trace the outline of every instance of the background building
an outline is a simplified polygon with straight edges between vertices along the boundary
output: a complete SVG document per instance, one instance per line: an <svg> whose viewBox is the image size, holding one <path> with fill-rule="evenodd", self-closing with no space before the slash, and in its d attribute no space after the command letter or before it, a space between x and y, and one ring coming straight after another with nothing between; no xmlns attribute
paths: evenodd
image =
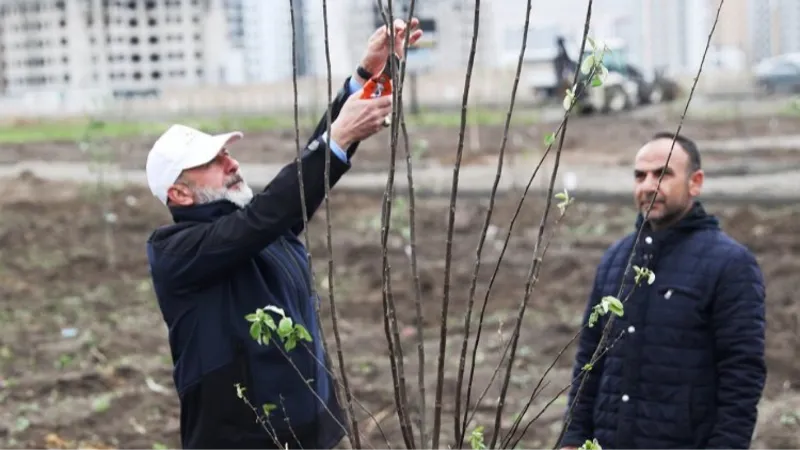
<svg viewBox="0 0 800 450"><path fill-rule="evenodd" d="M119 95L145 95L166 87L175 85L186 86L225 81L225 69L222 58L230 48L224 11L216 4L218 0L67 0L55 1L17 0L4 2L1 10L4 74L6 90L11 94L24 91L105 88Z"/></svg>
<svg viewBox="0 0 800 450"><path fill-rule="evenodd" d="M8 97L37 93L37 102L49 95L54 100L98 91L118 97L156 95L164 89L213 85L267 84L285 81L292 77L292 36L288 0L6 0L0 3L0 88ZM645 70L664 68L674 74L692 74L698 67L719 0L606 0L593 4L592 35L599 38L617 37L625 41L631 62ZM726 0L706 63L720 70L744 71L763 58L800 49L800 0ZM467 64L472 38L474 0L418 0L415 9L426 33L424 47L409 54L409 70L462 73ZM331 72L336 80L351 74L359 60L367 38L381 21L373 0L335 0L327 2L328 36ZM528 0L505 0L482 3L475 70L508 70L516 66ZM551 51L555 35L563 35L577 42L581 37L587 0L533 0L526 54ZM322 0L292 0L295 9L297 76L323 78L327 75ZM407 16L409 0L394 0L395 17ZM458 90L464 78L455 75Z"/></svg>
<svg viewBox="0 0 800 450"><path fill-rule="evenodd" d="M793 0L751 0L748 5L750 49L753 61L780 54L800 51L800 2Z"/></svg>

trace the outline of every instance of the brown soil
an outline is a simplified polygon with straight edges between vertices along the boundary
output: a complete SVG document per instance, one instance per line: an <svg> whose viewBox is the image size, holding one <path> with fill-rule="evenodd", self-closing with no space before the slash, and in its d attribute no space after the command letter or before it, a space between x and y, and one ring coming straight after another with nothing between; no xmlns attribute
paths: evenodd
<svg viewBox="0 0 800 450"><path fill-rule="evenodd" d="M166 333L148 279L144 242L151 229L169 218L144 188L113 192L112 202L116 223L106 223L97 191L24 177L0 183L0 322L0 445L5 448L88 448L178 446L178 407L172 384ZM379 218L380 198L350 194L331 198L334 237L335 295L346 364L354 395L367 410L383 419L379 429L357 405L367 447L384 447L381 429L395 447L403 445L397 424L383 319ZM619 206L583 204L578 200L557 229L526 313L502 422L505 433L549 364L576 332L595 266L606 246L632 227L633 210ZM755 448L793 448L800 446L798 334L800 307L797 303L800 238L795 231L800 209L707 206L722 217L726 229L758 254L768 285L768 381ZM489 300L475 375L473 403L487 385L514 324L544 204L532 198L524 206ZM485 218L486 201L464 199L459 201L453 239L442 430L444 446L452 435L455 380L477 238ZM416 215L426 357L427 429L431 430L446 243L447 209L446 200L418 200ZM417 400L417 364L414 298L402 238L395 236L390 243L393 289L412 403ZM499 199L484 250L476 298L476 309L482 302L517 198ZM566 402L561 396L529 430L521 446L534 447L551 446ZM574 345L570 347L545 380L547 385L525 418L532 418L566 382ZM311 226L311 239L318 285L326 280L325 211L323 206ZM472 422L492 430L501 374L494 382ZM326 300L324 312L330 349L335 349Z"/></svg>
<svg viewBox="0 0 800 450"><path fill-rule="evenodd" d="M679 121L677 117L641 118L634 114L621 117L599 116L575 117L570 120L561 162L582 164L593 163L608 165L629 164L638 147L657 130L675 131ZM0 163L11 163L22 160L63 161L109 161L127 169L143 169L147 152L155 139L152 135L134 138L105 141L93 144L85 151L72 141L17 144L4 144L0 157ZM800 117L754 117L738 120L687 120L682 127L682 133L696 140L732 139L739 137L796 134L800 123ZM241 162L285 163L296 154L295 133L291 130L248 133L231 151ZM457 128L425 127L409 128L411 152L426 147L423 156L449 166L454 162L459 138ZM480 163L489 160L493 165L502 142L503 126L480 126L477 133L465 132L463 164ZM509 155L543 150L544 137L557 129L558 123L541 123L515 125L510 128L506 148ZM387 168L390 155L387 151L389 132L384 132L381 136L363 143L359 151L354 170L373 170ZM402 139L397 154L398 161L405 161ZM311 130L303 130L300 135L302 145ZM708 164L718 157L710 155L703 160ZM723 162L731 157L719 157Z"/></svg>

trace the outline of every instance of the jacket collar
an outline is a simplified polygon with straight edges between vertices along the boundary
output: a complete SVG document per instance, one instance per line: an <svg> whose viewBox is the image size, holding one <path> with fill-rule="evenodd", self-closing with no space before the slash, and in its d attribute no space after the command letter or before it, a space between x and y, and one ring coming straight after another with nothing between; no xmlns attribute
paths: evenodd
<svg viewBox="0 0 800 450"><path fill-rule="evenodd" d="M678 234L688 233L705 229L720 229L719 221L715 216L708 213L704 208L700 201L694 201L694 204L688 213L676 223L665 229L657 231L653 231L649 220L644 226L643 231L652 236L663 239ZM644 221L643 213L639 213L636 222L636 228L639 229Z"/></svg>
<svg viewBox="0 0 800 450"><path fill-rule="evenodd" d="M185 206L169 206L170 212L175 223L184 222L210 222L218 218L232 213L239 209L237 205L225 199L221 199L207 203L197 205Z"/></svg>

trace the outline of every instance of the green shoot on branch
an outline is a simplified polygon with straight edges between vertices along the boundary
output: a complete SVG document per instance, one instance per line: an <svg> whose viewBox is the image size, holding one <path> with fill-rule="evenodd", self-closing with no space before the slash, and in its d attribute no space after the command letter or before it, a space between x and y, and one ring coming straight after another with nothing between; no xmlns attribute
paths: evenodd
<svg viewBox="0 0 800 450"><path fill-rule="evenodd" d="M592 327L600 317L606 314L610 311L611 313L620 317L624 316L624 308L622 302L616 297L608 295L603 297L600 303L593 308L589 323L589 327Z"/></svg>
<svg viewBox="0 0 800 450"><path fill-rule="evenodd" d="M579 450L602 450L602 447L597 440L598 439L594 439L590 440L586 440L584 444L579 447Z"/></svg>
<svg viewBox="0 0 800 450"><path fill-rule="evenodd" d="M588 323L588 327L593 327L599 319L602 316L606 314L610 311L621 318L624 314L624 310L622 302L614 296L604 296L599 304L594 306L590 315Z"/></svg>
<svg viewBox="0 0 800 450"><path fill-rule="evenodd" d="M262 404L262 408L264 412L265 417L269 417L271 412L272 411L277 408L277 405L269 403Z"/></svg>
<svg viewBox="0 0 800 450"><path fill-rule="evenodd" d="M646 277L648 285L652 285L655 280L655 275L653 271L647 268L643 268L634 265L633 267L636 273L635 278L635 284L638 286L641 282L642 279Z"/></svg>
<svg viewBox="0 0 800 450"><path fill-rule="evenodd" d="M602 85L604 80L608 74L607 68L602 64L603 58L606 52L609 51L607 45L603 44L599 50L597 43L592 39L587 37L587 40L592 48L592 54L586 57L582 63L580 69L582 74L587 75L592 74L591 85L593 87L598 87Z"/></svg>
<svg viewBox="0 0 800 450"><path fill-rule="evenodd" d="M606 52L611 50L604 44L600 45L592 39L587 36L587 41L590 45L592 49L592 53L585 58L581 63L580 68L581 73L585 76L591 76L590 86L594 87L601 87L608 74L608 70L603 64L603 58ZM576 91L577 87L575 86L566 90L565 97L562 103L565 110L570 110L576 101Z"/></svg>
<svg viewBox="0 0 800 450"><path fill-rule="evenodd" d="M292 351L300 340L311 342L312 338L306 328L299 324L294 324L291 318L286 315L283 309L270 305L263 308L258 308L255 313L249 314L245 317L247 321L251 322L250 331L251 337L261 345L269 345L273 335L275 333L283 344L286 351ZM270 311L279 315L280 319L276 325L275 319L266 311Z"/></svg>
<svg viewBox="0 0 800 450"><path fill-rule="evenodd" d="M565 188L564 191L559 193L555 194L555 198L560 201L557 205L562 215L565 211L570 204L574 202L574 198L570 197L568 192Z"/></svg>
<svg viewBox="0 0 800 450"><path fill-rule="evenodd" d="M257 409L251 404L246 395L246 387L241 386L240 382L235 384L237 396L240 399L253 411L256 416L256 420L269 434L270 430L267 426L265 419L269 417L272 411L278 407L275 405L270 403L266 403L262 405L262 409L264 413L263 417L259 415Z"/></svg>
<svg viewBox="0 0 800 450"><path fill-rule="evenodd" d="M482 450L486 449L483 433L484 427L482 426L477 426L470 434L470 445L473 450Z"/></svg>
<svg viewBox="0 0 800 450"><path fill-rule="evenodd" d="M599 304L594 306L589 318L588 325L590 328L594 326L597 321L602 316L608 313L609 311L621 318L624 314L624 309L622 301L613 296L604 296ZM637 266L633 266L635 273L635 285L639 286L642 280L646 278L648 285L652 285L655 280L655 273L650 269Z"/></svg>

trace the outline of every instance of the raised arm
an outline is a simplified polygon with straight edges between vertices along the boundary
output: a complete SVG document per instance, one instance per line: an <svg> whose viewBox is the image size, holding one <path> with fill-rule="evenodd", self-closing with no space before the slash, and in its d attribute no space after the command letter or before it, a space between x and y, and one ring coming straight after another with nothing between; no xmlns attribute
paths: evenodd
<svg viewBox="0 0 800 450"><path fill-rule="evenodd" d="M332 152L331 159L336 158L341 162L349 166L351 157L353 156L360 142L358 141L349 145L349 146L343 149L334 138L328 139L327 132L328 127L327 123L327 110L322 116L319 121L306 145L307 147L317 140L330 144L330 148ZM335 122L338 117L344 104L349 97L360 90L362 86L358 80L354 77L349 77L337 95L331 105L331 117ZM321 196L317 198L312 198L306 197L305 200L307 211L307 220L311 219L325 197ZM291 225L291 229L293 233L298 235L303 231L304 221L301 214L300 220ZM340 178L331 176L330 185L332 188ZM301 170L305 171L305 166L303 165Z"/></svg>
<svg viewBox="0 0 800 450"><path fill-rule="evenodd" d="M390 34L386 26L377 28L368 40L357 70L348 79L331 105L331 117L334 122L338 119L342 105L349 96L359 91L369 79L387 70L389 66L388 62L392 48ZM406 38L406 32L411 31L408 37L409 45L414 45L422 36L422 30L417 29L420 21L416 18L412 18L408 25L401 19L394 20L395 38L394 49L397 63L404 58L403 50ZM345 138L338 135L331 129L332 135L329 140L331 149L340 161L348 163L357 150L358 142L352 143L344 142ZM328 142L327 130L328 128L327 111L325 111L310 138L309 143L320 137ZM321 204L322 199L316 202L306 198L308 218L309 220ZM296 235L303 231L303 217L290 227ZM335 181L331 179L331 187Z"/></svg>
<svg viewBox="0 0 800 450"><path fill-rule="evenodd" d="M176 226L156 231L148 242L148 255L154 267L154 277L166 278L165 282L174 286L188 286L214 276L253 256L303 219L297 164L297 160L285 166L262 192L255 195L249 204L211 222L196 223L191 226ZM351 96L345 102L338 117L331 127L332 138L348 147L380 131L384 117L391 111L391 98L387 97L364 100ZM318 137L307 145L301 157L304 195L308 204L320 204L325 194L325 153L330 151L322 138ZM329 176L333 183L349 169L350 165L331 155Z"/></svg>

